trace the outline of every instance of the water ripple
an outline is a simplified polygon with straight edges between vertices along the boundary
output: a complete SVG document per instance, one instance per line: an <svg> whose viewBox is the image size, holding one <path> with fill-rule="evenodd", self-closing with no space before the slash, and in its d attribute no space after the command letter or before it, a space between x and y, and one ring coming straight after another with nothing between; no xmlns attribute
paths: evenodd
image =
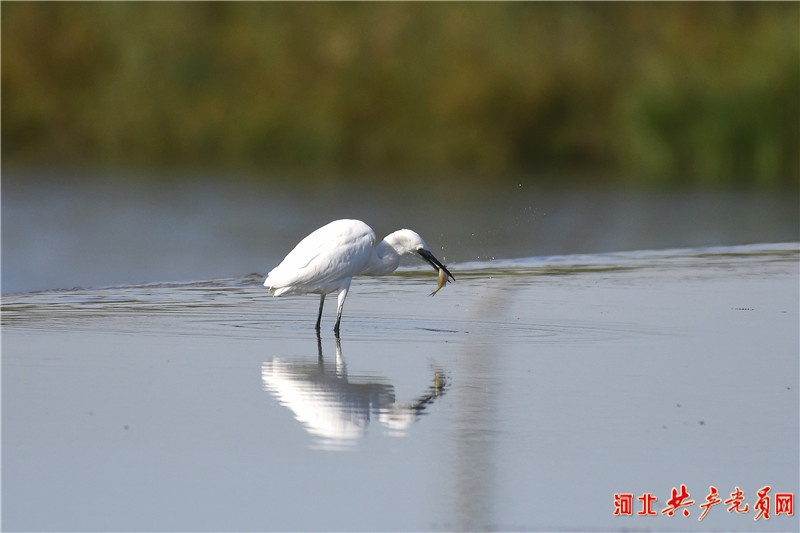
<svg viewBox="0 0 800 533"><path fill-rule="evenodd" d="M637 276L659 276L714 277L737 269L740 275L769 276L768 269L797 269L800 252L796 243L709 248L536 258L451 265L458 282L421 306L420 293L435 282L427 268L402 268L395 276L357 279L345 310L342 334L364 338L395 338L399 341L449 341L478 342L489 337L522 342L592 342L613 340L634 335L673 334L668 331L641 330L634 324L602 320L592 323L577 323L568 319L544 321L526 311L510 317L507 312L512 305L535 307L545 287L566 279L582 284L591 291L599 281L591 276L601 275L604 283L633 283ZM91 329L115 333L245 336L252 337L306 335L312 326L317 304L313 296L277 299L268 296L261 285L261 273L232 278L180 283L163 283L91 289L70 289L3 296L2 326L8 328L37 331ZM752 271L746 270L751 263L759 266Z"/></svg>

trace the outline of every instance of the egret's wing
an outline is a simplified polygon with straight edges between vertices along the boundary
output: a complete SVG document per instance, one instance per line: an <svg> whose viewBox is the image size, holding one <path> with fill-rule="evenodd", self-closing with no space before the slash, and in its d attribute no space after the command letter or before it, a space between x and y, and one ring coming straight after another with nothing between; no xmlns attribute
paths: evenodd
<svg viewBox="0 0 800 533"><path fill-rule="evenodd" d="M335 221L313 232L302 240L297 245L276 268L271 271L264 284L272 289L293 287L292 291L303 292L310 292L321 285L345 278L349 278L360 272L369 259L375 242L375 234L368 225L355 221Z"/></svg>

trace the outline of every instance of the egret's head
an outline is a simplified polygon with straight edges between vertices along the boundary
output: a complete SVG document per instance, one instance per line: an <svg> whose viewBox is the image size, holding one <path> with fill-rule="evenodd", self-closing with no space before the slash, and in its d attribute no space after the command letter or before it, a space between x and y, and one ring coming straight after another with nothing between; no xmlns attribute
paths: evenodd
<svg viewBox="0 0 800 533"><path fill-rule="evenodd" d="M437 271L441 269L444 271L449 279L454 281L455 279L445 266L431 253L426 244L419 234L411 230L405 229L401 229L387 236L385 240L392 246L399 255L416 255L429 264Z"/></svg>
<svg viewBox="0 0 800 533"><path fill-rule="evenodd" d="M398 255L418 254L419 250L428 248L426 244L419 234L411 230L405 229L401 229L390 234L385 239L394 249Z"/></svg>

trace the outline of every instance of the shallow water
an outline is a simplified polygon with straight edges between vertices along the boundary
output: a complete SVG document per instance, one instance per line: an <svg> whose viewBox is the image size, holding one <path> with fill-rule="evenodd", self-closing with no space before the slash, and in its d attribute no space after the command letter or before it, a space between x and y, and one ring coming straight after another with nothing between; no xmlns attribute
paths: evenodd
<svg viewBox="0 0 800 533"><path fill-rule="evenodd" d="M329 303L319 339L313 330L317 298L269 298L258 276L174 284L154 284L20 294L3 297L3 529L8 530L354 530L650 530L775 531L798 530L798 516L776 515L754 522L757 491L768 484L774 493L798 493L799 446L798 243L536 258L450 264L457 281L430 298L437 279L430 270L407 268L390 277L356 279L347 300L339 342L331 332L334 306ZM729 513L721 503L697 521L712 484L724 499L739 486L750 509L746 514ZM673 489L685 484L694 502L687 516L662 514ZM614 494L633 494L633 516L614 516ZM653 494L655 516L636 516L643 493Z"/></svg>
<svg viewBox="0 0 800 533"><path fill-rule="evenodd" d="M496 259L747 244L763 242L797 242L800 238L800 206L794 193L702 192L578 189L542 190L525 181L485 186L428 183L411 187L402 181L376 180L372 188L339 183L304 185L263 185L247 187L227 176L215 180L121 179L112 175L94 182L81 175L27 176L4 172L2 198L2 295L39 290L152 282L206 280L271 270L304 235L337 218L357 218L369 223L380 237L405 226L420 233L438 258L448 263L478 262L479 266Z"/></svg>

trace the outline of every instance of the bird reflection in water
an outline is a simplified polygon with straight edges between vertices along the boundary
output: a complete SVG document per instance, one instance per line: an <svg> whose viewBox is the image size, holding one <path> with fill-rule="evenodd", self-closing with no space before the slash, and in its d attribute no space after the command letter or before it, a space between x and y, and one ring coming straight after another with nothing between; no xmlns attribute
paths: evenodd
<svg viewBox="0 0 800 533"><path fill-rule="evenodd" d="M375 416L391 435L402 436L436 398L444 394L447 387L446 379L442 371L434 366L432 379L426 391L415 399L407 402L396 402L394 386L382 377L349 377L341 349L340 339L336 338L336 356L334 364L326 364L323 356L321 338L317 336L318 356L317 361L275 357L262 364L262 377L264 389L269 392L283 405L291 410L295 417L316 440L316 445L324 449L346 449L353 446L365 433L371 417Z"/></svg>

